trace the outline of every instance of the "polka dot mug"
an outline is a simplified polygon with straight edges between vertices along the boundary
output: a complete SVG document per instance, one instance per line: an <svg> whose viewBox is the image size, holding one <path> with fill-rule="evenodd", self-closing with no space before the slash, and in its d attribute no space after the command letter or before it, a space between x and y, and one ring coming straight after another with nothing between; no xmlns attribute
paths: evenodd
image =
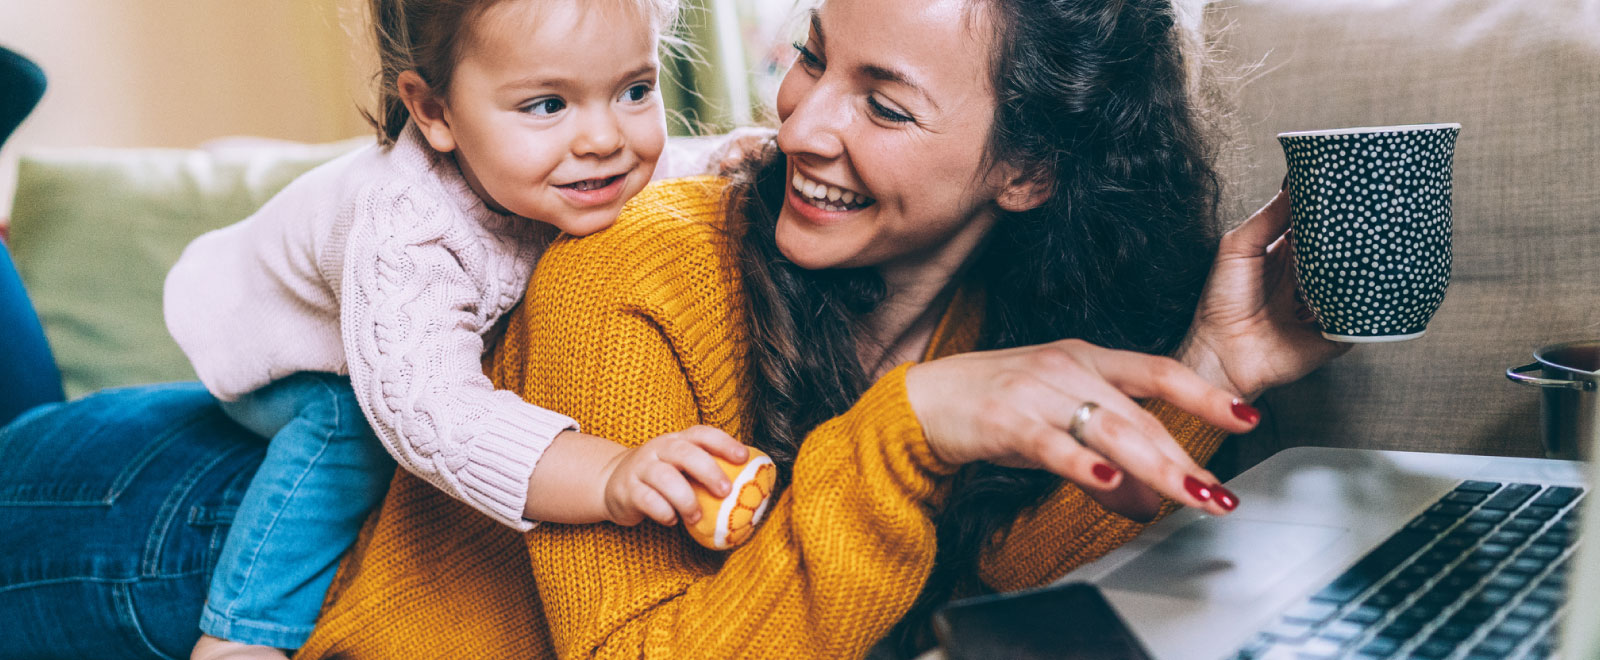
<svg viewBox="0 0 1600 660"><path fill-rule="evenodd" d="M1291 200L1291 239L1300 289L1328 339L1346 342L1385 342L1419 338L1443 299L1451 274L1451 205L1453 152L1460 125L1451 123L1291 132L1278 134L1288 162L1288 189Z"/></svg>

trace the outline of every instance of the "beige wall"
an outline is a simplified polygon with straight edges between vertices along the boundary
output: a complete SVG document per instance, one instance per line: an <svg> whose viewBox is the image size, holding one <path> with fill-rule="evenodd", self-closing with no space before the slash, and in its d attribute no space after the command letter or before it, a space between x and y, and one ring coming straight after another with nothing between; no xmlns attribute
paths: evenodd
<svg viewBox="0 0 1600 660"><path fill-rule="evenodd" d="M367 103L367 73L372 67L361 25L363 0L0 0L0 44L30 57L45 70L50 85L41 104L0 152L0 216L9 211L18 153L37 147L104 146L192 147L217 136L252 135L304 141L329 141L364 134L367 130L356 108Z"/></svg>

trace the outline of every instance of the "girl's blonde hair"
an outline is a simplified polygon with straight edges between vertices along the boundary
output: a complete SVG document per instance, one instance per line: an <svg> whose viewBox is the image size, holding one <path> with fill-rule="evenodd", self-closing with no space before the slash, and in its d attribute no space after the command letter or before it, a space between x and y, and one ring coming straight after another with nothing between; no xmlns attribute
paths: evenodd
<svg viewBox="0 0 1600 660"><path fill-rule="evenodd" d="M441 96L448 93L455 64L459 58L471 21L502 0L370 0L370 14L379 62L377 104L375 110L363 110L363 115L376 131L379 142L385 145L393 144L411 116L399 94L397 82L399 75L408 70L415 70L432 92ZM676 19L681 0L569 0L587 5L607 1L638 11L655 25L658 33L667 33Z"/></svg>

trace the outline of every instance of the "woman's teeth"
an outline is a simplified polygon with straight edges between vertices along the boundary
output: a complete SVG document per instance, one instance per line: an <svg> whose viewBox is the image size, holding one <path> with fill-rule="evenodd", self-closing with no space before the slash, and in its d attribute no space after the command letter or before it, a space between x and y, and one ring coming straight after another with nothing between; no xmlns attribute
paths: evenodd
<svg viewBox="0 0 1600 660"><path fill-rule="evenodd" d="M811 204L827 211L846 211L859 209L869 206L875 202L872 198L853 192L806 179L797 171L793 176L791 183L792 187Z"/></svg>

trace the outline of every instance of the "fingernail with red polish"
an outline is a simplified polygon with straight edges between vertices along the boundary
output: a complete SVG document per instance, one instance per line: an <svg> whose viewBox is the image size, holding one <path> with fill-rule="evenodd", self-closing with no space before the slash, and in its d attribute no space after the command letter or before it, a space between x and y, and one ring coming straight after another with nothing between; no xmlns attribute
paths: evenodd
<svg viewBox="0 0 1600 660"><path fill-rule="evenodd" d="M1232 413L1239 419L1245 422L1253 425L1259 421L1261 416L1258 410L1241 400L1235 399L1232 403Z"/></svg>
<svg viewBox="0 0 1600 660"><path fill-rule="evenodd" d="M1227 511L1232 511L1238 506L1238 500L1236 496L1228 490L1219 484L1214 484L1210 488L1215 495L1215 500L1217 504Z"/></svg>
<svg viewBox="0 0 1600 660"><path fill-rule="evenodd" d="M1116 477L1117 471L1109 465L1102 463L1095 463L1091 469L1093 476L1100 481L1109 483Z"/></svg>
<svg viewBox="0 0 1600 660"><path fill-rule="evenodd" d="M1192 496L1198 500L1203 501L1210 501L1213 495L1211 489L1199 480L1192 476L1186 476L1184 482L1184 488Z"/></svg>

